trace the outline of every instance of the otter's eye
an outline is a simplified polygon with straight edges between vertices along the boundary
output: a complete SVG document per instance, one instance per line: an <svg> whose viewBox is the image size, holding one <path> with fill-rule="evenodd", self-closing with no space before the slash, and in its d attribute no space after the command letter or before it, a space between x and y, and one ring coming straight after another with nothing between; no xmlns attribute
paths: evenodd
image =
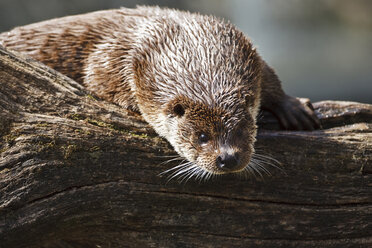
<svg viewBox="0 0 372 248"><path fill-rule="evenodd" d="M200 144L204 144L208 142L209 140L209 136L207 134L203 133L200 134L198 139Z"/></svg>
<svg viewBox="0 0 372 248"><path fill-rule="evenodd" d="M180 104L176 104L173 108L174 113L176 116L181 117L184 115L185 111L184 107Z"/></svg>

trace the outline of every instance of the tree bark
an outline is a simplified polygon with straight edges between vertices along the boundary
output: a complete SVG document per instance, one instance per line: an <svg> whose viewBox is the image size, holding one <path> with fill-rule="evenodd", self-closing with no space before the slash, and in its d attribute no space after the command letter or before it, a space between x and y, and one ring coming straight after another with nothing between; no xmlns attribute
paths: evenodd
<svg viewBox="0 0 372 248"><path fill-rule="evenodd" d="M35 61L0 48L0 247L362 247L372 247L372 105L351 102L329 101L314 103L315 108L324 128L313 132L297 131L279 131L275 120L268 115L263 118L256 145L260 153L276 159L281 163L280 168L266 167L271 174L242 177L235 175L220 176L204 183L191 179L187 183L176 180L168 181L168 177L158 174L176 165L179 161L160 164L175 153L168 143L154 132L139 115L95 98L74 81Z"/></svg>

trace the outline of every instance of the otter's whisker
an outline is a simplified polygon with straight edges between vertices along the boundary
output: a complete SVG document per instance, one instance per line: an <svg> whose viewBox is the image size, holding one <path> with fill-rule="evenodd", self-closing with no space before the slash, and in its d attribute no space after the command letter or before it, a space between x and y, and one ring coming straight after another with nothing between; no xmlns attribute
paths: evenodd
<svg viewBox="0 0 372 248"><path fill-rule="evenodd" d="M210 175L211 173L209 171L205 170L203 172L202 179L205 181L209 180Z"/></svg>
<svg viewBox="0 0 372 248"><path fill-rule="evenodd" d="M187 171L181 176L180 175L181 182L182 182L188 178L191 178L194 174L195 170L197 170L197 166L195 165L191 165Z"/></svg>
<svg viewBox="0 0 372 248"><path fill-rule="evenodd" d="M187 162L183 163L183 161L181 165L180 163L180 165L176 166L176 170L174 172L173 171L171 175L175 174L176 173L182 171L180 170L184 170L189 167L192 163L191 162Z"/></svg>
<svg viewBox="0 0 372 248"><path fill-rule="evenodd" d="M253 158L255 158L261 160L261 161L269 164L273 166L279 168L276 166L280 166L282 164L279 161L274 158L273 158L269 156L255 153L254 155L253 153Z"/></svg>
<svg viewBox="0 0 372 248"><path fill-rule="evenodd" d="M167 173L175 170L181 168L182 168L186 165L183 163L185 160L185 159L182 160L180 164L164 171L160 173L159 174L159 175L163 175Z"/></svg>
<svg viewBox="0 0 372 248"><path fill-rule="evenodd" d="M243 170L237 173L237 175L241 180L241 178L248 179L247 174L246 166Z"/></svg>
<svg viewBox="0 0 372 248"><path fill-rule="evenodd" d="M183 163L183 167L179 169L172 174L170 176L168 181L172 180L172 179L182 175L183 174L187 172L194 167L192 167L193 163L192 162L188 162L184 164Z"/></svg>
<svg viewBox="0 0 372 248"><path fill-rule="evenodd" d="M203 173L203 176L202 177L204 181L207 181L208 180L209 172L205 170Z"/></svg>
<svg viewBox="0 0 372 248"><path fill-rule="evenodd" d="M168 158L181 157L177 154L173 154L175 155L156 155L153 157L160 158Z"/></svg>
<svg viewBox="0 0 372 248"><path fill-rule="evenodd" d="M261 171L266 173L267 175L271 175L271 172L263 165L262 165L260 160L254 159L252 158L251 160L252 162L258 170L262 170Z"/></svg>
<svg viewBox="0 0 372 248"><path fill-rule="evenodd" d="M274 164L268 161L263 160L259 158L256 158L255 161L259 163L261 164L259 165L263 165L264 164L278 169L282 170L281 168Z"/></svg>
<svg viewBox="0 0 372 248"><path fill-rule="evenodd" d="M214 174L208 171L207 170L206 178L205 176L205 181L212 179L211 178Z"/></svg>
<svg viewBox="0 0 372 248"><path fill-rule="evenodd" d="M171 172L171 173L168 177L168 183L173 177L177 176L175 174L179 173L180 171L185 169L186 167L187 169L187 163L182 163L184 164L181 164L165 171L158 175L162 175L165 174L169 172Z"/></svg>
<svg viewBox="0 0 372 248"><path fill-rule="evenodd" d="M246 166L242 172L244 175L245 179L248 179L250 175L251 175L248 167L250 166Z"/></svg>
<svg viewBox="0 0 372 248"><path fill-rule="evenodd" d="M263 115L263 111L259 111L258 116L257 114L256 121L259 122L264 116Z"/></svg>
<svg viewBox="0 0 372 248"><path fill-rule="evenodd" d="M185 185L194 175L195 177L195 167L191 173L188 173L188 175L185 175L181 181L182 183L184 180Z"/></svg>
<svg viewBox="0 0 372 248"><path fill-rule="evenodd" d="M266 167L269 166L278 169L281 171L283 171L283 169L281 167L281 163L277 160L269 156L255 153L252 157L251 160L260 170L265 172L266 174L271 175L271 174L268 168Z"/></svg>
<svg viewBox="0 0 372 248"><path fill-rule="evenodd" d="M263 176L260 170L258 169L256 164L255 161L251 160L251 161L248 166L250 167L248 168L251 168L254 175L256 175L256 172L262 179L263 177Z"/></svg>
<svg viewBox="0 0 372 248"><path fill-rule="evenodd" d="M207 172L206 170L199 168L197 177L195 178L198 179L201 183L204 179L206 178L204 178Z"/></svg>
<svg viewBox="0 0 372 248"><path fill-rule="evenodd" d="M257 177L257 176L255 172L255 170L253 170L251 163L251 161L245 168L246 172L247 170L248 175L253 175L256 179Z"/></svg>
<svg viewBox="0 0 372 248"><path fill-rule="evenodd" d="M181 177L180 175L180 179L182 178L183 181L188 176L191 174L192 177L193 173L197 168L197 166L193 164L188 167L188 170L185 171Z"/></svg>
<svg viewBox="0 0 372 248"><path fill-rule="evenodd" d="M192 177L196 176L197 179L198 173L200 169L196 164L193 169L187 174L189 175L185 175L184 179L182 181L185 179L186 179L185 182L186 184Z"/></svg>
<svg viewBox="0 0 372 248"><path fill-rule="evenodd" d="M162 165L167 164L171 162L179 160L184 160L182 162L186 160L182 157L179 156L168 160L161 163L159 164Z"/></svg>
<svg viewBox="0 0 372 248"><path fill-rule="evenodd" d="M252 161L254 165L254 169L255 169L259 172L263 172L259 174L261 175L261 178L263 178L263 177L262 173L265 173L267 175L271 175L271 173L267 170L265 166L260 163L260 161L254 160L256 161Z"/></svg>

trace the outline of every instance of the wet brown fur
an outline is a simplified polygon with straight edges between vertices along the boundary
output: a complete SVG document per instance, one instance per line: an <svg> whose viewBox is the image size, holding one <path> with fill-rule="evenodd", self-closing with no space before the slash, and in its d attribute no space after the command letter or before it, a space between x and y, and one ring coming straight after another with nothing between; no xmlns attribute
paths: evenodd
<svg viewBox="0 0 372 248"><path fill-rule="evenodd" d="M256 132L256 118L262 99L262 107L280 113L282 104L294 99L286 96L281 88L279 79L274 72L259 56L249 40L231 24L214 17L154 7L140 7L136 9L122 9L102 11L56 19L16 28L9 32L0 34L0 41L7 47L27 54L83 84L98 96L132 110L141 112L144 117L160 135L166 137L178 153L210 173L225 173L216 167L215 162L222 150L229 149L239 154L240 166L233 171L242 169L247 166L254 151L254 144ZM198 142L198 136L202 133L208 134L210 141L202 146ZM175 113L174 106L180 106L184 112L182 116ZM286 118L279 114L279 118L285 126ZM297 102L292 105L301 110Z"/></svg>

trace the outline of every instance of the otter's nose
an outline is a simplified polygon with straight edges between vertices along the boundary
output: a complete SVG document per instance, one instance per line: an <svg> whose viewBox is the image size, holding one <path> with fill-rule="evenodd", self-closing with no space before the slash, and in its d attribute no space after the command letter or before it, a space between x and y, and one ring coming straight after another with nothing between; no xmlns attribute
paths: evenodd
<svg viewBox="0 0 372 248"><path fill-rule="evenodd" d="M216 163L218 168L219 168L225 171L231 171L237 168L239 163L238 162L238 155L236 154L232 154L222 153L222 154L218 156Z"/></svg>

